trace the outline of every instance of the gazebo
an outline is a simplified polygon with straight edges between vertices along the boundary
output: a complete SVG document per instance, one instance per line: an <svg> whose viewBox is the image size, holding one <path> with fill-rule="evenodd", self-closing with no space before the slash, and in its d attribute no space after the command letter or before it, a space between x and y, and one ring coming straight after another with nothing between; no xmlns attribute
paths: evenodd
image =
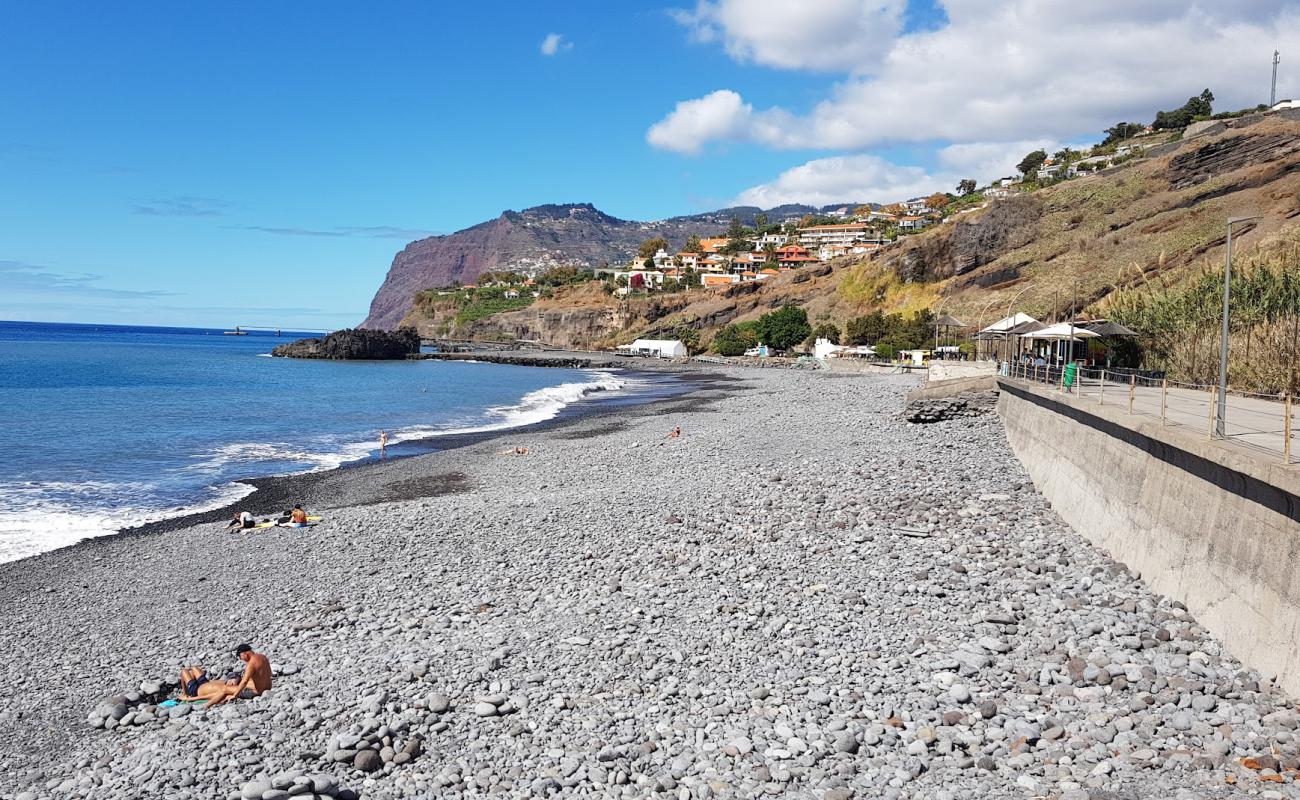
<svg viewBox="0 0 1300 800"><path fill-rule="evenodd" d="M940 329L943 329L945 335L949 335L952 329L961 329L969 326L962 321L949 314L943 313L931 323L935 330L935 351L936 357L939 352L940 342Z"/></svg>
<svg viewBox="0 0 1300 800"><path fill-rule="evenodd" d="M1056 358L1065 361L1074 359L1073 342L1091 338L1100 338L1100 334L1076 324L1077 323L1059 323L1020 335L1021 340L1046 340L1055 342ZM1071 352L1066 353L1063 343L1067 341L1071 342L1070 348Z"/></svg>
<svg viewBox="0 0 1300 800"><path fill-rule="evenodd" d="M1118 323L1107 320L1101 320L1095 322L1085 323L1087 330L1100 336L1105 338L1114 337L1135 337L1140 335L1138 333Z"/></svg>
<svg viewBox="0 0 1300 800"><path fill-rule="evenodd" d="M1012 330L1018 326L1028 323L1040 324L1036 319L1022 312L1018 312L1012 315L999 320L980 330L976 335L977 342L1008 341ZM987 355L993 355L990 351Z"/></svg>

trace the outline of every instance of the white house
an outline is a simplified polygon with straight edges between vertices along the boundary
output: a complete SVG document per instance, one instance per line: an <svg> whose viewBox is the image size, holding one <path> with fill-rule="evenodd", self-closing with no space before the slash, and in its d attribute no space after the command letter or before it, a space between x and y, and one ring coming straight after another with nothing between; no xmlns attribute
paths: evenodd
<svg viewBox="0 0 1300 800"><path fill-rule="evenodd" d="M909 215L922 215L932 213L933 210L929 208L925 198L913 198L906 201L904 204Z"/></svg>
<svg viewBox="0 0 1300 800"><path fill-rule="evenodd" d="M617 351L621 354L635 356L663 358L683 358L688 355L686 346L679 340L659 340L637 339L631 344L618 347Z"/></svg>
<svg viewBox="0 0 1300 800"><path fill-rule="evenodd" d="M818 337L815 341L813 354L816 359L825 359L845 348L839 345L831 343L828 339Z"/></svg>
<svg viewBox="0 0 1300 800"><path fill-rule="evenodd" d="M789 236L783 233L777 232L768 232L759 237L755 243L755 251L760 252L769 244L779 248L783 246L788 242Z"/></svg>
<svg viewBox="0 0 1300 800"><path fill-rule="evenodd" d="M1050 164L1042 166L1037 172L1037 177L1040 181L1059 177L1062 173L1064 165L1058 164Z"/></svg>
<svg viewBox="0 0 1300 800"><path fill-rule="evenodd" d="M867 237L867 226L863 224L837 224L831 225L810 226L799 230L800 244L811 249L826 244L839 244L848 245Z"/></svg>

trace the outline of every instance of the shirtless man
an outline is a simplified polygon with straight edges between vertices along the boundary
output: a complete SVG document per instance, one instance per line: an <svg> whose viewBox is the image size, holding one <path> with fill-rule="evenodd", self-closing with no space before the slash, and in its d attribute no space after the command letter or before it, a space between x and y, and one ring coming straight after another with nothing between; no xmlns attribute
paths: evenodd
<svg viewBox="0 0 1300 800"><path fill-rule="evenodd" d="M220 681L209 679L203 667L197 666L181 669L181 700L207 699L204 709L238 698L249 698L259 696L271 688L271 669L269 660L264 655L254 652L249 644L240 644L235 651L235 656L246 664L242 677L238 680Z"/></svg>

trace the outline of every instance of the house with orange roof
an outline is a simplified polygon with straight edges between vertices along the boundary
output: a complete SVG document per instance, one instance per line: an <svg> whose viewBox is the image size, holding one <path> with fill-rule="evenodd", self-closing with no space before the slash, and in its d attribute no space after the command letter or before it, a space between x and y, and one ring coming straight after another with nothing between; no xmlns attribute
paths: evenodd
<svg viewBox="0 0 1300 800"><path fill-rule="evenodd" d="M707 288L716 288L728 286L740 282L741 278L739 274L727 274L705 273L701 275L701 285Z"/></svg>
<svg viewBox="0 0 1300 800"><path fill-rule="evenodd" d="M712 238L704 238L700 239L701 248L701 252L706 254L711 253L716 253L729 242L728 237L714 237Z"/></svg>
<svg viewBox="0 0 1300 800"><path fill-rule="evenodd" d="M812 254L807 248L792 244L781 248L774 252L775 260L779 267L790 269L801 267L818 261L817 257Z"/></svg>
<svg viewBox="0 0 1300 800"><path fill-rule="evenodd" d="M683 251L676 254L677 260L683 267L694 268L698 265L700 254L695 252Z"/></svg>

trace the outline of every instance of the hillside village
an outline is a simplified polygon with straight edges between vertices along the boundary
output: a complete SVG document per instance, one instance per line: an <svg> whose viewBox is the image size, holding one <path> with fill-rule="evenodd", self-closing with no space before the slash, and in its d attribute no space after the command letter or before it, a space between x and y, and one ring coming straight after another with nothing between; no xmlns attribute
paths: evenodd
<svg viewBox="0 0 1300 800"><path fill-rule="evenodd" d="M1019 162L1018 174L999 178L980 188L974 179L961 180L954 193L941 192L884 205L870 204L828 210L820 214L789 215L774 221L759 213L751 227L732 217L729 228L711 237L691 236L676 249L664 238L646 239L624 264L580 271L560 282L603 279L618 296L685 290L695 286L718 289L749 281L764 281L787 272L849 256L865 256L888 247L906 237L987 207L991 202L1094 174L1104 173L1147 157L1156 147L1224 131L1226 121L1253 114L1281 111L1297 107L1294 101L1213 115L1213 94L1207 89L1178 109L1158 112L1152 124L1121 122L1107 130L1105 139L1084 151L1067 147L1050 154L1043 150L1031 152ZM511 271L482 275L476 283L433 290L440 296L477 292L519 302L511 307L523 307L568 270L552 263L530 269L517 263Z"/></svg>
<svg viewBox="0 0 1300 800"><path fill-rule="evenodd" d="M1024 310L1043 322L1114 318L1143 333L1124 360L1174 369L1181 377L1203 379L1209 336L1197 336L1195 349L1169 345L1156 309L1182 302L1169 288L1206 293L1200 276L1223 246L1222 220L1245 207L1266 215L1243 232L1268 252L1241 251L1264 279L1268 270L1289 276L1290 177L1300 108L1288 100L1266 109L1208 115L1208 91L1152 124L1118 123L1092 148L1029 152L1018 165L1019 174L982 186L964 179L954 189L887 205L863 204L780 211L732 217L724 229L671 241L651 228L620 265L551 267L532 274L512 268L482 273L474 284L419 291L404 322L430 338L542 342L553 346L611 349L641 338L680 340L690 352L738 355L767 347L813 351L818 338L885 357L935 345L974 358L971 334L992 320ZM792 304L801 315L787 314L784 345L779 347L761 319ZM1260 376L1253 360L1240 367L1243 380L1259 388L1287 384L1287 375ZM974 326L965 333L947 329L937 340L932 322L946 314ZM1217 314L1179 324L1217 329ZM1252 341L1275 336L1262 329L1245 335Z"/></svg>

